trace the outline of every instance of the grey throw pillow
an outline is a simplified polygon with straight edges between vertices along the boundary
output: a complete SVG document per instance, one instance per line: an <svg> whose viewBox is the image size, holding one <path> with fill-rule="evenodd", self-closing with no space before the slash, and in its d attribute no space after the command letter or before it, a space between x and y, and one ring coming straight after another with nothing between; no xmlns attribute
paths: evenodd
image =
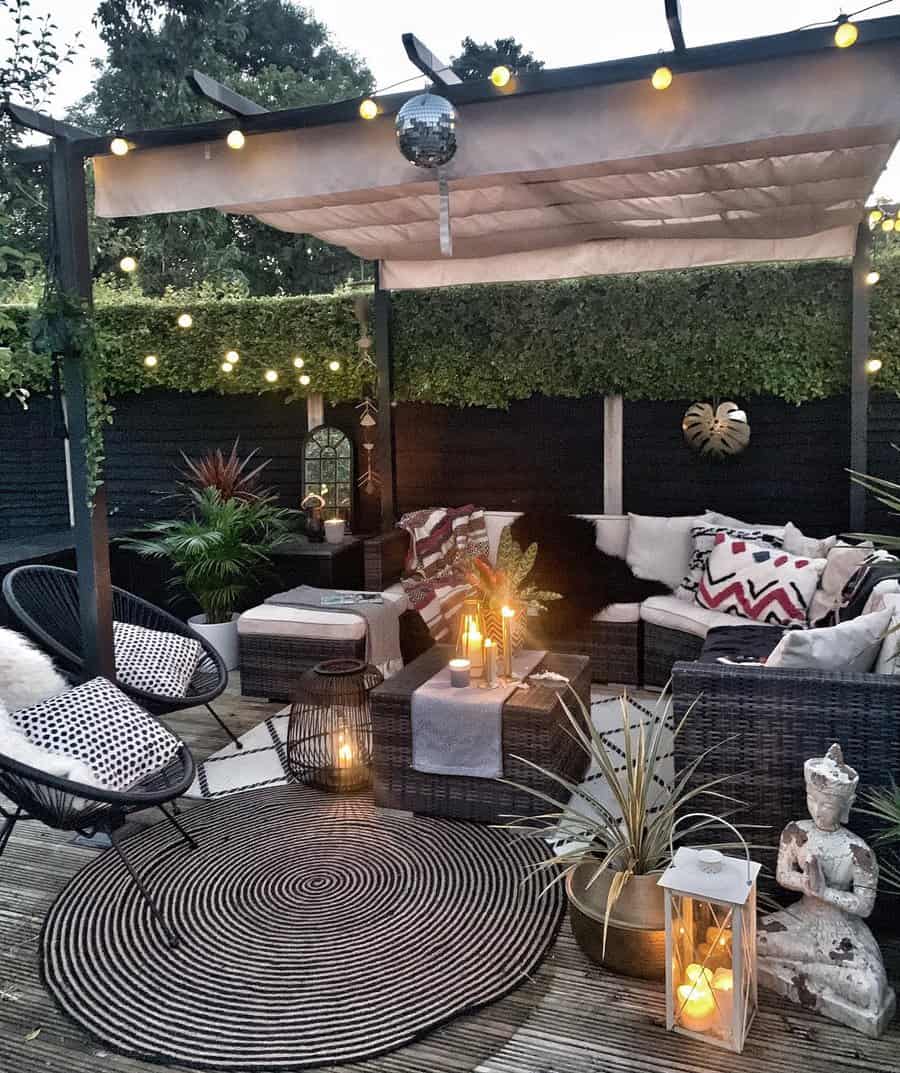
<svg viewBox="0 0 900 1073"><path fill-rule="evenodd" d="M823 670L867 672L873 669L892 616L890 609L880 612L864 615L835 626L791 631L786 633L766 661L765 667L810 668Z"/></svg>

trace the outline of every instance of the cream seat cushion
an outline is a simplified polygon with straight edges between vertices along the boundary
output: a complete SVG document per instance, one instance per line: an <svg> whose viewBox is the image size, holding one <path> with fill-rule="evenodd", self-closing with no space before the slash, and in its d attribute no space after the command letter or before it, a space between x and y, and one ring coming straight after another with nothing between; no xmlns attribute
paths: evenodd
<svg viewBox="0 0 900 1073"><path fill-rule="evenodd" d="M250 635L335 640L362 640L366 633L366 622L355 615L328 610L300 608L280 605L262 604L243 613L238 620L238 634L246 636ZM396 603L402 601L401 612L406 609L406 596L399 584L381 593L387 599Z"/></svg>
<svg viewBox="0 0 900 1073"><path fill-rule="evenodd" d="M640 603L640 618L647 623L665 628L691 634L703 638L712 627L717 626L759 625L751 620L742 620L730 615L706 609L674 596L653 596Z"/></svg>
<svg viewBox="0 0 900 1073"><path fill-rule="evenodd" d="M608 606L593 616L593 621L612 623L637 623L640 618L640 603L617 603Z"/></svg>

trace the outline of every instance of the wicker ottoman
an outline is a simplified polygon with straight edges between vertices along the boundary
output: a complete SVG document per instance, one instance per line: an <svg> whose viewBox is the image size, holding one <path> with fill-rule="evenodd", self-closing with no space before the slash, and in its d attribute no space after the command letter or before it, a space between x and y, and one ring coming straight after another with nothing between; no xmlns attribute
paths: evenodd
<svg viewBox="0 0 900 1073"><path fill-rule="evenodd" d="M366 660L366 629L364 621L356 616L330 610L308 609L281 605L263 604L244 612L238 620L242 695L268 698L272 700L289 700L294 693L304 672L322 661L343 658ZM385 599L406 601L404 594L384 593Z"/></svg>
<svg viewBox="0 0 900 1073"><path fill-rule="evenodd" d="M505 814L535 815L548 811L549 806L528 794L495 779L426 774L412 769L411 699L413 691L440 670L453 655L451 647L436 646L370 693L373 734L373 769L375 804L381 807L451 818L496 822ZM510 754L519 755L577 782L584 776L589 758L567 732L568 720L557 698L558 687L533 686L527 691L516 691L503 706L503 734L504 777L558 797L560 787L527 765L512 759ZM566 676L586 705L590 703L590 664L585 656L549 653L540 669L549 669Z"/></svg>

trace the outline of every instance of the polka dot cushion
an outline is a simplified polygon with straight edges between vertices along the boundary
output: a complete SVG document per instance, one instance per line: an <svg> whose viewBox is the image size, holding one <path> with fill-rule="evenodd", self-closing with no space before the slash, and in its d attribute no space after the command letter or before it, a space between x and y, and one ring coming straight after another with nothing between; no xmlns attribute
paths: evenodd
<svg viewBox="0 0 900 1073"><path fill-rule="evenodd" d="M33 706L10 713L10 717L32 743L51 752L83 761L93 770L101 787L117 791L126 790L148 776L164 769L177 754L180 744L177 738L105 678L96 678Z"/></svg>
<svg viewBox="0 0 900 1073"><path fill-rule="evenodd" d="M121 622L114 622L113 627L117 678L122 684L157 697L182 698L186 696L191 681L203 654L202 644L191 638Z"/></svg>

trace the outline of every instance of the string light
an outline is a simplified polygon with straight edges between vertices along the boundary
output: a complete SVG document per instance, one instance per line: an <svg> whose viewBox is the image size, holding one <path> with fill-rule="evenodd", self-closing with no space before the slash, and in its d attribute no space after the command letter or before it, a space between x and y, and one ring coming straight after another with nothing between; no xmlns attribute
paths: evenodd
<svg viewBox="0 0 900 1073"><path fill-rule="evenodd" d="M881 359L875 358L869 358L865 363L865 371L871 375L880 371L883 364Z"/></svg>
<svg viewBox="0 0 900 1073"><path fill-rule="evenodd" d="M870 211L868 216L868 220L870 228L875 228L882 219L884 214L881 210L876 208Z"/></svg>
<svg viewBox="0 0 900 1073"><path fill-rule="evenodd" d="M880 279L880 273L874 270L867 273L865 280L866 284L871 285L877 284Z"/></svg>
<svg viewBox="0 0 900 1073"><path fill-rule="evenodd" d="M303 374L299 376L299 383L303 386L307 386L310 384L311 380L310 376L307 374Z"/></svg>
<svg viewBox="0 0 900 1073"><path fill-rule="evenodd" d="M155 368L158 364L158 357L153 354L147 354L144 359L144 364L149 368Z"/></svg>
<svg viewBox="0 0 900 1073"><path fill-rule="evenodd" d="M491 72L489 77L494 86L501 88L505 87L509 82L511 78L511 73L508 67L504 65L497 65Z"/></svg>
<svg viewBox="0 0 900 1073"><path fill-rule="evenodd" d="M366 98L360 103L359 110L360 117L367 121L375 118L378 114L378 107L375 101L370 98Z"/></svg>
<svg viewBox="0 0 900 1073"><path fill-rule="evenodd" d="M127 140L124 137L118 136L112 139L109 147L112 154L121 157L126 155L130 151L130 146Z"/></svg>
<svg viewBox="0 0 900 1073"><path fill-rule="evenodd" d="M858 29L856 25L849 20L848 16L841 14L837 20L838 24L834 34L834 42L837 47L842 48L847 48L853 45L858 39Z"/></svg>
<svg viewBox="0 0 900 1073"><path fill-rule="evenodd" d="M240 129L233 129L228 134L226 138L226 142L229 148L236 150L243 149L245 142L245 137L243 133Z"/></svg>
<svg viewBox="0 0 900 1073"><path fill-rule="evenodd" d="M305 363L303 357L295 357L293 360L293 366L298 369L302 369Z"/></svg>
<svg viewBox="0 0 900 1073"><path fill-rule="evenodd" d="M133 273L137 268L137 262L135 258L131 256L125 256L119 261L119 266L122 271L126 273Z"/></svg>
<svg viewBox="0 0 900 1073"><path fill-rule="evenodd" d="M278 371L270 369L265 372L264 377L267 382L272 383L276 382L278 379Z"/></svg>
<svg viewBox="0 0 900 1073"><path fill-rule="evenodd" d="M670 87L673 80L673 74L670 68L666 66L661 66L655 69L651 77L651 83L654 89L662 91Z"/></svg>
<svg viewBox="0 0 900 1073"><path fill-rule="evenodd" d="M238 352L234 350L229 350L225 355L225 361L233 365L240 361L240 356Z"/></svg>
<svg viewBox="0 0 900 1073"><path fill-rule="evenodd" d="M330 371L335 372L340 371L340 362L336 360L329 361L328 367Z"/></svg>
<svg viewBox="0 0 900 1073"><path fill-rule="evenodd" d="M223 361L220 367L221 371L227 374L232 372L234 367L232 363L228 361Z"/></svg>
<svg viewBox="0 0 900 1073"><path fill-rule="evenodd" d="M881 225L882 231L887 232L892 232L895 228L895 220L891 217L887 217L882 221Z"/></svg>
<svg viewBox="0 0 900 1073"><path fill-rule="evenodd" d="M191 314L184 312L178 316L176 324L183 329L188 329L192 327L193 321Z"/></svg>

